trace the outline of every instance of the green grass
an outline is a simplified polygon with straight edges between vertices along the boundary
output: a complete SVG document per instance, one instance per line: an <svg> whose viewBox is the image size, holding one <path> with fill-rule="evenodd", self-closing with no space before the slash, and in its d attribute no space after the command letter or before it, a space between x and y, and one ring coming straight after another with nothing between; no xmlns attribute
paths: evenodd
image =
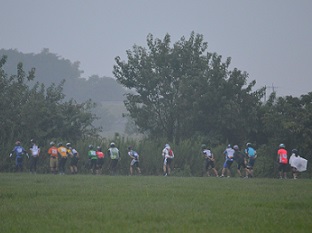
<svg viewBox="0 0 312 233"><path fill-rule="evenodd" d="M311 232L312 226L312 181L308 179L297 180L221 178L177 177L143 176L139 177L117 176L113 177L109 176L78 175L74 176L17 174L2 173L0 177L0 232L46 232L82 232L189 232L296 232Z"/></svg>

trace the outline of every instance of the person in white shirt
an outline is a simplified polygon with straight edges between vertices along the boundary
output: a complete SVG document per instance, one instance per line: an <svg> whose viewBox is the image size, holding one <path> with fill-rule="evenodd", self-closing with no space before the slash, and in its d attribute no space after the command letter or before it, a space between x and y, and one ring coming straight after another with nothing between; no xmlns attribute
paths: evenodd
<svg viewBox="0 0 312 233"><path fill-rule="evenodd" d="M35 140L33 139L31 139L31 147L29 148L30 152L30 172L35 174L37 171L37 163L39 158L40 152L40 147L37 145Z"/></svg>
<svg viewBox="0 0 312 233"><path fill-rule="evenodd" d="M163 175L166 176L170 175L171 171L171 169L170 167L174 157L174 154L169 144L166 144L164 149L162 150L163 164Z"/></svg>

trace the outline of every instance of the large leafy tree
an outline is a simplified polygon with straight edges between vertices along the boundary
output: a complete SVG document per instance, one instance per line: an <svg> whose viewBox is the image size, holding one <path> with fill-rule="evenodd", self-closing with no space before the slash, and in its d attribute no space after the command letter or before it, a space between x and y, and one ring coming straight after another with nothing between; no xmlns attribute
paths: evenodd
<svg viewBox="0 0 312 233"><path fill-rule="evenodd" d="M189 39L183 37L171 47L171 39L168 33L163 40L153 38L150 33L147 38L147 48L135 45L131 50L127 50L127 61L123 61L120 57L115 57L116 63L113 73L121 84L134 92L128 93L125 104L130 116L141 131L149 133L151 137L165 137L170 141L177 140L196 135L208 135L219 140L237 140L237 137L244 138L249 134L257 130L257 109L260 105L260 100L263 94L263 90L252 92L255 80L247 85L248 74L237 69L229 70L231 58L222 63L222 57L214 53L207 52L208 44L203 41L203 36L192 32Z"/></svg>
<svg viewBox="0 0 312 233"><path fill-rule="evenodd" d="M90 101L78 104L75 100L64 101L63 87L64 81L58 85L52 84L46 89L44 85L37 82L34 86L30 87L27 83L35 78L35 69L32 69L28 74L24 71L22 62L17 65L17 75L9 75L4 72L3 67L6 61L7 57L3 56L0 61L0 106L1 110L0 119L0 140L4 145L11 144L16 140L28 140L35 137L38 141L45 142L54 138L63 138L74 142L84 136L97 133L99 129L95 128L92 124L95 117L90 111L95 105Z"/></svg>

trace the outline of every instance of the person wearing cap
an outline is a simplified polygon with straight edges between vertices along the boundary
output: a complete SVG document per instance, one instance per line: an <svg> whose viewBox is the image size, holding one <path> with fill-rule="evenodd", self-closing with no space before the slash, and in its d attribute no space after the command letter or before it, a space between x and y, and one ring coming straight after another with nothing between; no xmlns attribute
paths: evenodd
<svg viewBox="0 0 312 233"><path fill-rule="evenodd" d="M249 170L247 169L246 162L246 155L242 152L239 150L239 146L238 145L234 145L233 148L235 152L234 153L234 159L237 164L237 172L239 176L243 178L243 177L248 178ZM245 176L242 175L241 170L241 166L245 171Z"/></svg>
<svg viewBox="0 0 312 233"><path fill-rule="evenodd" d="M65 173L66 167L65 167L67 160L68 155L67 153L67 149L62 143L58 143L58 147L59 161L59 169L60 175L64 175Z"/></svg>
<svg viewBox="0 0 312 233"><path fill-rule="evenodd" d="M171 172L171 164L173 160L174 156L173 150L171 148L169 144L165 144L165 146L163 150L162 149L163 165L163 175L165 176L169 176Z"/></svg>
<svg viewBox="0 0 312 233"><path fill-rule="evenodd" d="M102 174L102 172L104 161L105 154L102 152L102 148L99 146L97 146L96 154L98 159L97 160L98 174Z"/></svg>
<svg viewBox="0 0 312 233"><path fill-rule="evenodd" d="M231 175L231 171L230 169L232 164L234 160L234 151L235 153L234 148L233 150L230 144L229 144L223 153L225 156L225 161L223 165L222 173L220 177L225 177L225 172L227 172L227 177L229 178Z"/></svg>
<svg viewBox="0 0 312 233"><path fill-rule="evenodd" d="M280 179L287 179L287 174L288 158L288 154L286 148L285 150L285 145L282 143L281 143L277 152L277 158L279 165L279 167L278 167Z"/></svg>
<svg viewBox="0 0 312 233"><path fill-rule="evenodd" d="M35 140L33 139L31 139L31 145L29 149L30 151L30 172L34 174L36 174L37 168L37 163L39 158L40 152L40 147L37 145Z"/></svg>
<svg viewBox="0 0 312 233"><path fill-rule="evenodd" d="M141 171L139 165L139 154L135 151L133 150L132 146L129 146L128 149L128 154L131 159L130 166L130 174L132 177L133 173L133 167L136 167L136 169L139 175L141 175Z"/></svg>
<svg viewBox="0 0 312 233"><path fill-rule="evenodd" d="M302 158L299 155L299 153L297 149L292 149L291 153L292 151L292 153L289 160L289 163L291 167L292 171L293 179L297 179L299 174L299 172L293 163L293 161L297 158Z"/></svg>
<svg viewBox="0 0 312 233"><path fill-rule="evenodd" d="M50 170L52 174L57 174L58 170L58 148L56 147L54 142L52 140L50 143L50 148L48 149L48 153L50 157Z"/></svg>
<svg viewBox="0 0 312 233"><path fill-rule="evenodd" d="M9 156L10 157L12 157L14 153L15 155L15 169L17 173L20 169L21 173L23 170L23 158L25 154L29 159L29 156L26 150L21 146L21 142L20 141L16 141L15 146L11 152Z"/></svg>
<svg viewBox="0 0 312 233"><path fill-rule="evenodd" d="M90 168L91 174L96 175L94 174L98 174L98 167L97 162L98 158L96 152L93 147L93 145L89 145L88 157L90 162Z"/></svg>
<svg viewBox="0 0 312 233"><path fill-rule="evenodd" d="M248 172L249 173L248 177L252 178L254 175L254 165L257 157L257 153L255 149L254 148L251 143L247 143L246 146L245 153L246 157L248 160L247 166Z"/></svg>
<svg viewBox="0 0 312 233"><path fill-rule="evenodd" d="M202 149L202 153L205 160L204 165L204 171L206 171L208 177L209 175L210 177L209 170L209 166L211 169L214 173L216 177L218 177L218 173L216 169L215 170L215 165L214 160L215 162L214 156L211 150L204 144L203 143L201 147Z"/></svg>
<svg viewBox="0 0 312 233"><path fill-rule="evenodd" d="M108 155L110 158L110 171L111 175L116 175L117 173L117 168L118 162L120 159L120 152L118 148L116 146L114 142L111 142L108 151Z"/></svg>
<svg viewBox="0 0 312 233"><path fill-rule="evenodd" d="M66 145L67 149L67 154L70 159L70 171L72 175L73 173L73 175L78 173L78 168L79 154L77 150L72 147L71 143L67 143Z"/></svg>

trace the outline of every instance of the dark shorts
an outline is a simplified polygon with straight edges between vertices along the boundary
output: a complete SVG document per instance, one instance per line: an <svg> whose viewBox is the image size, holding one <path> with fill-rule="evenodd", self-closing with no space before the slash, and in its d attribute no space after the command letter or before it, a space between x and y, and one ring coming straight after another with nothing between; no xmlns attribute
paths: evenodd
<svg viewBox="0 0 312 233"><path fill-rule="evenodd" d="M76 157L72 157L74 158L71 158L70 162L70 166L77 166L78 162L78 158Z"/></svg>
<svg viewBox="0 0 312 233"><path fill-rule="evenodd" d="M174 159L168 158L167 159L167 165L169 165L170 166L173 160Z"/></svg>
<svg viewBox="0 0 312 233"><path fill-rule="evenodd" d="M278 171L279 169L280 173L282 171L283 172L287 172L288 164L279 163Z"/></svg>
<svg viewBox="0 0 312 233"><path fill-rule="evenodd" d="M249 158L248 164L247 167L249 169L253 169L255 162L256 159L252 158Z"/></svg>
<svg viewBox="0 0 312 233"><path fill-rule="evenodd" d="M240 160L238 161L237 162L237 169L239 170L241 167L245 169L246 168L247 168L246 164L245 164L244 160Z"/></svg>
<svg viewBox="0 0 312 233"><path fill-rule="evenodd" d="M95 169L97 166L97 159L91 159L90 161L90 165L91 169Z"/></svg>
<svg viewBox="0 0 312 233"><path fill-rule="evenodd" d="M100 169L103 165L104 163L104 158L99 158L97 161L97 163Z"/></svg>
<svg viewBox="0 0 312 233"><path fill-rule="evenodd" d="M116 169L118 163L118 159L111 159L110 169L111 168L112 169Z"/></svg>
<svg viewBox="0 0 312 233"><path fill-rule="evenodd" d="M214 161L208 160L210 159L205 159L204 168L207 170L210 168L208 167L215 168L215 164Z"/></svg>

